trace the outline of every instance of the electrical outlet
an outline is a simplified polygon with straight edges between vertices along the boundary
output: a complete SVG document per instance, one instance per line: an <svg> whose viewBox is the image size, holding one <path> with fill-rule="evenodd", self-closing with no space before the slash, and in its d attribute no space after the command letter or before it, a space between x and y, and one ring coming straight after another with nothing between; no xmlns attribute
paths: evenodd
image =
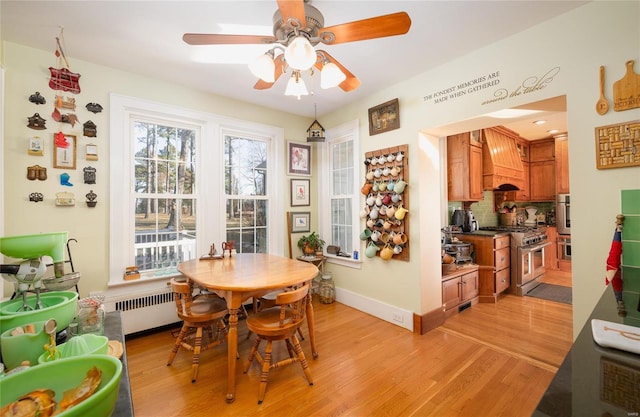
<svg viewBox="0 0 640 417"><path fill-rule="evenodd" d="M399 312L394 312L392 317L394 321L401 323L403 323L403 315Z"/></svg>

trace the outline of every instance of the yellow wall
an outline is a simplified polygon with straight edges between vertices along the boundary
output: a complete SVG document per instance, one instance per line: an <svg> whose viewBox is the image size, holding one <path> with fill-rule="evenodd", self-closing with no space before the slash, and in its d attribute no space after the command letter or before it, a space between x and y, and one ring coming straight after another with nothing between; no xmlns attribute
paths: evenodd
<svg viewBox="0 0 640 417"><path fill-rule="evenodd" d="M337 286L412 311L424 313L437 309L441 304L440 269L440 216L447 185L441 181L442 168L437 159L438 137L457 132L448 131L444 126L489 112L566 94L568 106L570 177L571 181L574 295L574 335L582 327L604 288L605 261L610 247L615 217L620 211L620 190L640 188L640 167L605 170L596 170L594 127L640 119L640 109L598 115L594 108L599 96L599 65L607 68L607 96L612 99L612 82L624 76L626 60L636 59L636 72L640 71L640 2L592 2L582 7L401 83L383 89L377 94L323 117L324 126L331 126L356 118L361 120L361 153L399 144L409 143L412 181L408 189L411 193L411 263L385 262L378 259L366 260L361 270L344 271L332 265ZM400 104L400 129L368 138L367 109L397 96ZM429 94L498 71L499 84L440 103L425 99ZM494 103L484 104L499 87L513 92L532 77L542 77L556 67L560 71L540 90L511 97ZM596 30L603 22L617 22L606 31ZM415 53L429 53L430 40Z"/></svg>
<svg viewBox="0 0 640 417"><path fill-rule="evenodd" d="M3 198L5 213L5 235L15 235L68 230L70 237L77 239L78 243L70 243L75 269L82 273L80 288L83 296L93 291L105 290L108 279L109 217L109 144L120 139L109 134L109 93L115 93L264 124L284 127L286 140L300 141L312 120L270 109L252 105L124 72L70 58L72 70L80 74L81 93L75 96L77 107L76 113L81 121L72 128L70 124L57 123L52 119L53 101L56 92L48 87L49 73L48 67L55 62L52 53L5 42L4 47L6 73L5 98L5 155L3 166L5 177L5 191ZM53 133L60 131L77 136L78 151L77 170L54 169L52 153ZM28 137L39 136L46 142L44 156L32 156L27 154ZM30 181L26 179L27 167L37 164L46 167L49 180L45 181ZM57 207L54 202L55 194L62 191L72 191L76 197L76 207ZM27 127L27 118L37 112L47 120L47 130L34 130ZM97 169L97 181L95 185L83 184L83 169L87 165ZM87 143L98 144L99 161L85 161L84 148ZM97 125L97 138L82 137L82 123L91 120ZM98 196L96 208L87 208L84 195L92 189ZM27 98L38 90L47 100L46 105L34 105ZM61 187L59 180L59 174L68 172L75 187ZM101 113L94 114L87 111L84 106L90 102L100 103L104 109ZM29 194L36 191L44 194L45 201L38 203L28 202ZM12 294L12 287L5 284L5 295ZM289 206L288 194L284 193L285 207ZM288 190L288 179L281 189ZM286 152L284 143L281 148Z"/></svg>

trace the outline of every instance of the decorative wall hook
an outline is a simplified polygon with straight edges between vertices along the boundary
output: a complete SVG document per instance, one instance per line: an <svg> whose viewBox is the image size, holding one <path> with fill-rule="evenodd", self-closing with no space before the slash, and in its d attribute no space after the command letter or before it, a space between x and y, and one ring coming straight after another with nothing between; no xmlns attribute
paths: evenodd
<svg viewBox="0 0 640 417"><path fill-rule="evenodd" d="M95 201L97 197L97 195L92 191L94 190L90 190L90 192L86 194L86 199L87 197L86 203L88 207L95 207L97 203L97 201Z"/></svg>
<svg viewBox="0 0 640 417"><path fill-rule="evenodd" d="M39 202L43 201L44 197L42 193L36 192L29 194L29 201L34 202Z"/></svg>
<svg viewBox="0 0 640 417"><path fill-rule="evenodd" d="M61 206L74 206L75 204L75 197L73 193L67 192L58 192L60 193L56 193L56 205Z"/></svg>
<svg viewBox="0 0 640 417"><path fill-rule="evenodd" d="M73 186L73 184L69 182L70 176L68 173L62 173L64 174L60 174L60 184L64 186L69 186L69 187Z"/></svg>
<svg viewBox="0 0 640 417"><path fill-rule="evenodd" d="M95 184L96 182L96 168L94 168L90 166L83 168L84 174L84 183L87 184Z"/></svg>
<svg viewBox="0 0 640 417"><path fill-rule="evenodd" d="M46 129L46 120L39 115L38 113L34 113L34 115L30 117L28 117L28 124L27 126L32 129L38 130L42 130Z"/></svg>
<svg viewBox="0 0 640 417"><path fill-rule="evenodd" d="M103 108L100 104L96 103L89 103L86 105L86 109L91 112L95 114L96 113L100 113L103 109Z"/></svg>
<svg viewBox="0 0 640 417"><path fill-rule="evenodd" d="M90 120L83 124L83 135L89 137L96 137L97 135L97 128L95 124Z"/></svg>
<svg viewBox="0 0 640 417"><path fill-rule="evenodd" d="M43 181L47 179L47 175L46 168L38 165L33 165L35 166L28 167L27 170L27 179L32 180L30 181L39 180Z"/></svg>
<svg viewBox="0 0 640 417"><path fill-rule="evenodd" d="M35 94L30 95L29 100L31 102L37 104L44 104L46 103L46 99L38 92L33 93Z"/></svg>

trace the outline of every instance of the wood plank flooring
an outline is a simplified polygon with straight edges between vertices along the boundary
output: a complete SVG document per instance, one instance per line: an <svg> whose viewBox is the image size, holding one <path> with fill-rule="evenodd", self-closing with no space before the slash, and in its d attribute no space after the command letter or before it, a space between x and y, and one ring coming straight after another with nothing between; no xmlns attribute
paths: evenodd
<svg viewBox="0 0 640 417"><path fill-rule="evenodd" d="M252 342L246 339L246 328L241 321L236 400L231 404L225 403L226 383L226 350L224 345L202 353L198 382L191 384L190 352L180 351L172 366L167 367L166 362L174 340L171 329L128 339L126 344L135 415L139 417L178 416L506 416L530 416L572 344L572 306L535 298L503 295L497 304L478 304L448 319L444 325L420 336L339 303L326 305L315 301L316 335L320 357L312 360L308 339L302 342L316 384L309 387L298 364L271 370L264 404L257 405L259 370L255 364L246 375L241 371ZM553 271L545 277L546 282L571 286L571 276ZM277 348L274 355L286 355L286 350Z"/></svg>

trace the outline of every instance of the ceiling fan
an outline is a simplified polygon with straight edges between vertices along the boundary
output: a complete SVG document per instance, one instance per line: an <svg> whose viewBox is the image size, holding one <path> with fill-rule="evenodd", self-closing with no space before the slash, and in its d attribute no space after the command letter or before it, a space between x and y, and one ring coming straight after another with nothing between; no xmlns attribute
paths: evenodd
<svg viewBox="0 0 640 417"><path fill-rule="evenodd" d="M186 33L182 36L185 43L192 45L244 44L275 44L275 46L249 66L253 74L260 78L253 88L261 90L270 88L288 68L292 68L292 77L289 82L287 90L304 86L300 73L314 67L321 71L321 87L326 88L338 86L345 92L355 90L360 84L360 80L326 51L313 49L319 43L330 45L406 34L411 26L411 20L406 11L325 27L322 13L310 4L311 0L277 0L278 8L273 17L273 36L217 34L206 34ZM305 86L303 93L299 89L285 95L307 95Z"/></svg>

